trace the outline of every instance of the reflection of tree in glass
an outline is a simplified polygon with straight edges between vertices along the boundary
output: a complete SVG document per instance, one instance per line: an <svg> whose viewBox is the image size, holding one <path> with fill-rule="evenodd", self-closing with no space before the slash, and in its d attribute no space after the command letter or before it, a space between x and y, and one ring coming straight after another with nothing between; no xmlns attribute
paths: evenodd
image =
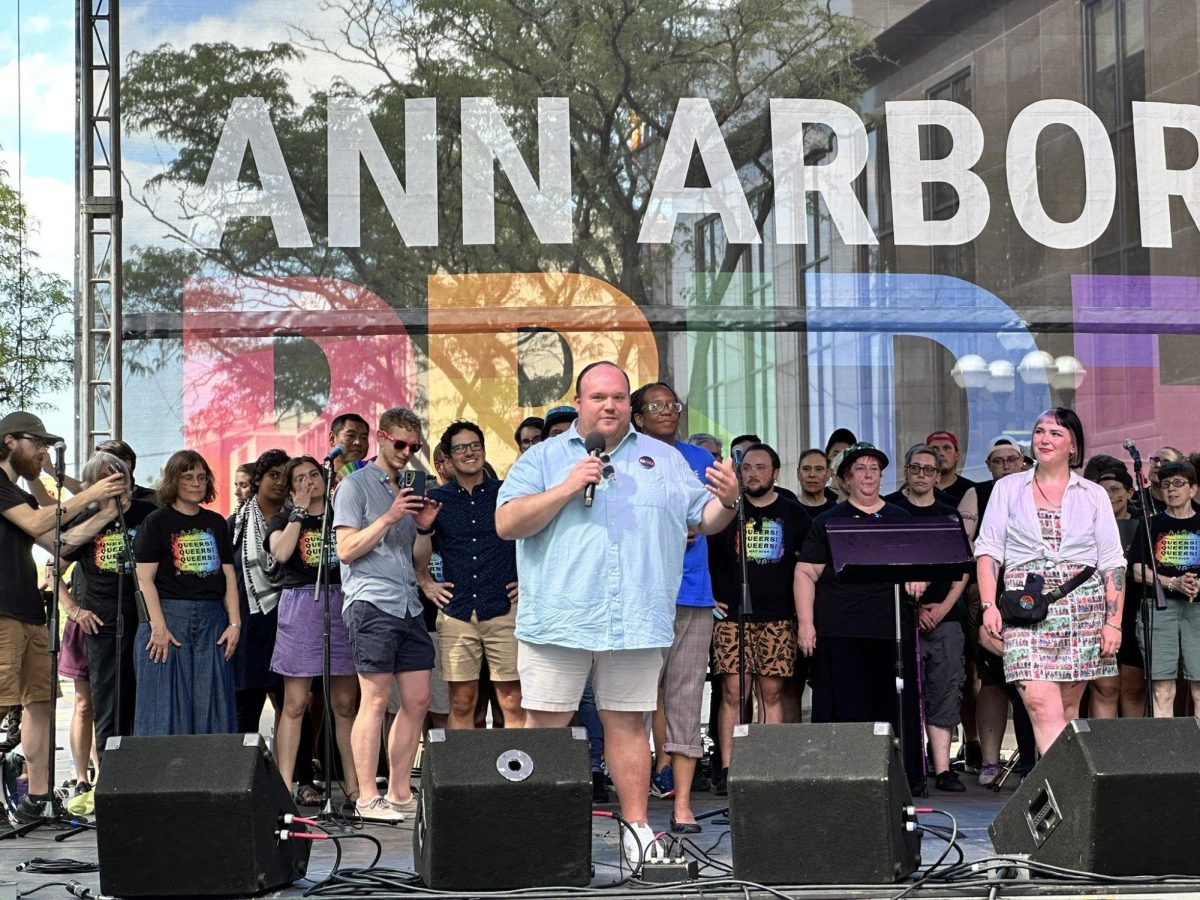
<svg viewBox="0 0 1200 900"><path fill-rule="evenodd" d="M262 51L212 44L132 54L123 86L126 121L179 148L160 179L179 191L185 217L207 174L226 115L235 97L264 97L315 246L299 249L278 247L268 218L232 220L218 250L200 250L206 270L258 276L317 275L343 279L367 287L397 309L421 310L426 301L426 275L442 272L573 272L602 279L643 305L669 303L670 248L637 243L662 145L679 97L708 97L736 165L747 171L746 182L765 185L754 211L760 227L772 209L768 107L770 97L821 97L853 103L862 83L853 62L865 52L861 32L854 21L832 13L822 1L709 3L651 0L634 4L556 0L521 5L480 0L434 0L395 4L378 0L330 0L346 16L340 44L300 31L307 51L335 54L349 65L364 64L378 72L380 86L360 100L403 182L404 99L431 97L437 99L438 247L405 247L376 189L363 188L359 247L327 246L326 95L318 94L301 110L282 71L302 50L278 45ZM496 201L494 245L463 245L461 190L459 123L460 99L476 95L496 100L529 167L537 171L537 97L570 98L574 240L551 246L537 240L517 199L501 177ZM462 340L450 358L466 409L487 410L494 402L472 377L486 342ZM697 304L719 304L747 245L730 245ZM176 276L168 259L142 255L143 291L162 295L149 284L156 269L169 284ZM702 374L709 341L701 334L692 370ZM258 175L248 153L242 176L252 184ZM153 208L155 184L145 198ZM680 227L680 246L690 242Z"/></svg>
<svg viewBox="0 0 1200 900"><path fill-rule="evenodd" d="M0 409L29 408L43 409L48 406L37 397L70 386L73 357L73 337L65 332L55 333L56 326L72 312L70 289L65 280L37 269L37 254L29 249L30 223L20 197L10 185L6 171L0 167Z"/></svg>

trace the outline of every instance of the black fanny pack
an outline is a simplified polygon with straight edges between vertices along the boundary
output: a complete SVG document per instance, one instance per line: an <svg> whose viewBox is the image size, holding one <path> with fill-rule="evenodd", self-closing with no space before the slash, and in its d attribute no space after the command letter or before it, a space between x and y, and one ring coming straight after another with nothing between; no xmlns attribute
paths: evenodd
<svg viewBox="0 0 1200 900"><path fill-rule="evenodd" d="M1044 591L1044 577L1034 573L1027 574L1024 588L1012 590L1000 589L998 593L996 605L1005 624L1013 626L1031 626L1045 619L1051 603L1064 597L1087 581L1097 570L1089 566L1059 586L1049 591ZM1003 588L1003 572L998 585Z"/></svg>

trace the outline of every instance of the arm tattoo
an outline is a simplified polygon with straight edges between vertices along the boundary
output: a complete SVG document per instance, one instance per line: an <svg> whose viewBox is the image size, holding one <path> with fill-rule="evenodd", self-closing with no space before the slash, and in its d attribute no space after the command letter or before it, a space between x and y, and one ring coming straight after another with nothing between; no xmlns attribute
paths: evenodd
<svg viewBox="0 0 1200 900"><path fill-rule="evenodd" d="M1125 570L1123 566L1105 571L1102 576L1106 587L1105 595L1106 611L1106 618L1110 618L1116 615L1118 610L1118 603L1125 588Z"/></svg>

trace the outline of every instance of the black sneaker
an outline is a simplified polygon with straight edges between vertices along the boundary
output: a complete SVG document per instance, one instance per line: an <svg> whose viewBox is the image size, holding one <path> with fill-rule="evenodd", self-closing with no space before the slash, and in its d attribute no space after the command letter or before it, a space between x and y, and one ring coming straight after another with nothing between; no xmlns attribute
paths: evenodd
<svg viewBox="0 0 1200 900"><path fill-rule="evenodd" d="M728 767L722 767L717 778L713 780L713 787L715 796L728 796L728 787L727 783L728 777Z"/></svg>
<svg viewBox="0 0 1200 900"><path fill-rule="evenodd" d="M976 774L982 769L983 763L981 746L980 741L967 741L963 746L963 751L964 771L972 774Z"/></svg>
<svg viewBox="0 0 1200 900"><path fill-rule="evenodd" d="M605 804L610 802L610 796L607 789L605 774L602 772L592 772L592 799L594 804Z"/></svg>
<svg viewBox="0 0 1200 900"><path fill-rule="evenodd" d="M50 795L36 797L27 794L17 805L14 816L19 825L32 824L44 820L44 806Z"/></svg>
<svg viewBox="0 0 1200 900"><path fill-rule="evenodd" d="M959 778L958 774L951 770L936 774L935 779L935 786L938 790L950 792L964 792L966 788Z"/></svg>

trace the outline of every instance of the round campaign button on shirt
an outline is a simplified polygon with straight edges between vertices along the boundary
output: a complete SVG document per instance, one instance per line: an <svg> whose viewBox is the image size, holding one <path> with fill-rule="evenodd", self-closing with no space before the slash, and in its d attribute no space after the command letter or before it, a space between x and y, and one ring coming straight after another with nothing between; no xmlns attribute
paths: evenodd
<svg viewBox="0 0 1200 900"><path fill-rule="evenodd" d="M646 469L651 469L655 467L656 463L652 457L648 456L641 456L638 461L641 466Z"/></svg>

